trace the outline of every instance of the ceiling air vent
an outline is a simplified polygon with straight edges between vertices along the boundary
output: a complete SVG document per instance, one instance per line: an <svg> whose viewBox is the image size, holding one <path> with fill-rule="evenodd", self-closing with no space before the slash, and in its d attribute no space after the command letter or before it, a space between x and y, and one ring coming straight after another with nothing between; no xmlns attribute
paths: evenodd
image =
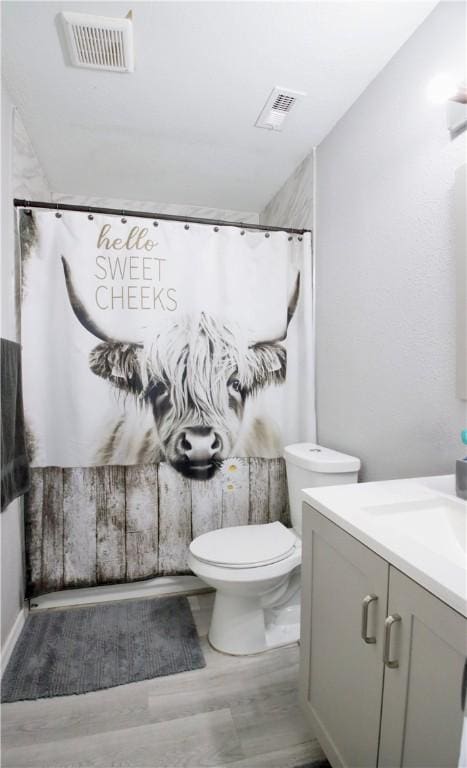
<svg viewBox="0 0 467 768"><path fill-rule="evenodd" d="M69 12L62 12L62 19L72 64L77 67L82 67L120 72L131 72L134 68L133 41L133 32L131 16L131 11L126 18L114 18Z"/></svg>
<svg viewBox="0 0 467 768"><path fill-rule="evenodd" d="M304 92L294 91L277 87L275 87L272 91L266 103L255 124L257 127L264 128L271 130L281 131L285 120L292 110L297 102L306 95Z"/></svg>

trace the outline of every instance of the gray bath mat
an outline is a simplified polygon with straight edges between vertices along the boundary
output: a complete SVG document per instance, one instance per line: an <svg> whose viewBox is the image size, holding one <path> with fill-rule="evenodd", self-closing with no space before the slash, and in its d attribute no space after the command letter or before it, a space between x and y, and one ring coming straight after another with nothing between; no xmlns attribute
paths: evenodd
<svg viewBox="0 0 467 768"><path fill-rule="evenodd" d="M5 672L2 682L2 702L8 702L83 693L204 667L205 661L187 597L169 597L157 599L130 600L94 606L47 611L29 615Z"/></svg>

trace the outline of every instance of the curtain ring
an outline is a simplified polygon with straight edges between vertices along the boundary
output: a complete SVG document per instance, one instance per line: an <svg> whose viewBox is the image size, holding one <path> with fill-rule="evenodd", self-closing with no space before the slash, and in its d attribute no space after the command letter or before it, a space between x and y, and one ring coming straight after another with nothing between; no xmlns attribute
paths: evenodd
<svg viewBox="0 0 467 768"><path fill-rule="evenodd" d="M190 228L188 223L186 223L184 227L186 229L184 230L189 230L189 228Z"/></svg>
<svg viewBox="0 0 467 768"><path fill-rule="evenodd" d="M88 219L91 220L93 220L94 217L92 213L89 213L88 215Z"/></svg>
<svg viewBox="0 0 467 768"><path fill-rule="evenodd" d="M157 221L153 221L153 225L154 227L158 227L159 226L159 222Z"/></svg>
<svg viewBox="0 0 467 768"><path fill-rule="evenodd" d="M293 240L293 237L291 236L289 236L288 239L289 242Z"/></svg>
<svg viewBox="0 0 467 768"><path fill-rule="evenodd" d="M214 227L214 232L218 232L219 231L219 227L217 226Z"/></svg>
<svg viewBox="0 0 467 768"><path fill-rule="evenodd" d="M61 218L62 214L57 210L55 214L56 218Z"/></svg>
<svg viewBox="0 0 467 768"><path fill-rule="evenodd" d="M303 239L303 237L301 236L300 237L299 235L298 240L300 243Z"/></svg>
<svg viewBox="0 0 467 768"><path fill-rule="evenodd" d="M245 235L245 230L241 230L240 235L243 236Z"/></svg>
<svg viewBox="0 0 467 768"><path fill-rule="evenodd" d="M270 237L270 233L268 232L265 233L265 238L269 238Z"/></svg>

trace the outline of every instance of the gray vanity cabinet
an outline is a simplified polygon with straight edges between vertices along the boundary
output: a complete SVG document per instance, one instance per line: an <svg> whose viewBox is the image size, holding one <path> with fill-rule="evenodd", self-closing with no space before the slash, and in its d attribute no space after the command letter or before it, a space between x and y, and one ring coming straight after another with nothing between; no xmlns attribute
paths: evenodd
<svg viewBox="0 0 467 768"><path fill-rule="evenodd" d="M311 507L306 505L303 520L302 609L300 668L300 700L314 731L334 768L457 768L462 730L461 684L466 651L466 623L463 617Z"/></svg>
<svg viewBox="0 0 467 768"><path fill-rule="evenodd" d="M393 768L398 765L407 768L451 768L458 765L463 722L461 691L464 664L466 657L466 623L462 616L396 569L390 567L388 615L398 614L402 620L392 625L390 639L397 667L385 669L379 760L379 768Z"/></svg>
<svg viewBox="0 0 467 768"><path fill-rule="evenodd" d="M382 646L387 605L388 565L385 561L314 510L308 507L303 519L302 601L300 692L302 701L318 738L334 766L352 766L360 768L375 768L377 759L383 679ZM362 640L362 616L366 616L363 632L369 642Z"/></svg>

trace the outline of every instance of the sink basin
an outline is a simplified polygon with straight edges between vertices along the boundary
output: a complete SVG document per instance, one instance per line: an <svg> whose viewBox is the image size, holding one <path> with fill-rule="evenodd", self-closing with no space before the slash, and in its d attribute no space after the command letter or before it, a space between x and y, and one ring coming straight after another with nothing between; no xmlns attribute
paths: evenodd
<svg viewBox="0 0 467 768"><path fill-rule="evenodd" d="M456 501L455 490L455 475L449 475L447 476L437 476L424 478L419 481L421 485L435 492L449 495L454 497L454 501Z"/></svg>
<svg viewBox="0 0 467 768"><path fill-rule="evenodd" d="M305 502L421 586L467 618L467 503L455 496L455 475L422 477L305 489L302 496Z"/></svg>
<svg viewBox="0 0 467 768"><path fill-rule="evenodd" d="M438 555L442 555L465 570L467 561L467 502L454 498L439 496L428 499L392 503L362 507L362 509L383 525L396 529L399 535L404 535L417 542Z"/></svg>

